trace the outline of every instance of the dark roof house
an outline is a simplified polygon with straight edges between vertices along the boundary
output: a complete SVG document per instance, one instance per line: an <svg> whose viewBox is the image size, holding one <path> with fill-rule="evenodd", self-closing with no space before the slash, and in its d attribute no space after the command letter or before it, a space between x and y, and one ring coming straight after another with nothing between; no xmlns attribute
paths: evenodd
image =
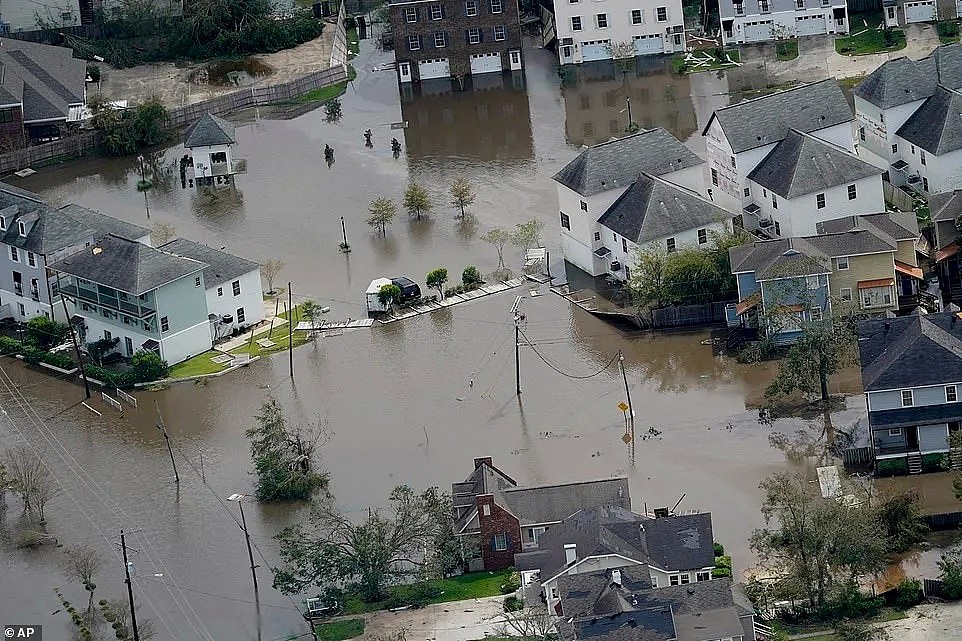
<svg viewBox="0 0 962 641"><path fill-rule="evenodd" d="M897 136L936 156L962 149L962 93L939 85L934 92L905 122L897 131Z"/></svg>
<svg viewBox="0 0 962 641"><path fill-rule="evenodd" d="M259 268L257 263L186 239L178 238L159 247L160 250L208 264L204 271L204 279L205 285L208 289L221 284L232 281Z"/></svg>
<svg viewBox="0 0 962 641"><path fill-rule="evenodd" d="M73 57L72 49L0 37L0 106L11 104L22 104L23 120L26 125L66 121L70 113L70 107L85 105L86 62Z"/></svg>
<svg viewBox="0 0 962 641"><path fill-rule="evenodd" d="M189 149L197 147L225 145L230 145L236 142L234 135L235 129L233 124L208 112L187 129L184 146Z"/></svg>
<svg viewBox="0 0 962 641"><path fill-rule="evenodd" d="M858 342L862 372L863 387L867 392L915 387L962 381L962 321L957 313L945 312L937 314L919 315L861 321L859 325Z"/></svg>
<svg viewBox="0 0 962 641"><path fill-rule="evenodd" d="M905 57L899 57L887 61L854 87L854 95L884 110L927 98L935 93L936 87L941 84L951 89L962 89L962 45L955 43L938 47L928 56L918 61Z"/></svg>

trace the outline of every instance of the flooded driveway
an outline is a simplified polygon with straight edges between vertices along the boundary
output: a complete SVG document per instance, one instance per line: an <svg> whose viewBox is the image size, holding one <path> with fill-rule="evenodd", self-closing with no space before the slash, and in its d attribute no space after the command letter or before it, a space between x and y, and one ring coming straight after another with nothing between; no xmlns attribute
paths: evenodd
<svg viewBox="0 0 962 641"><path fill-rule="evenodd" d="M628 474L635 508L663 506L712 511L716 538L728 547L739 570L751 563L746 537L760 524L758 481L786 465L784 454L768 446L771 431L816 436L825 429L821 418L760 424L755 408L772 371L711 355L707 332L625 335L546 291L534 298L523 288L527 343L521 354L521 399L514 394L513 327L508 311L514 295L494 296L406 321L321 340L294 352L295 381L289 379L287 358L280 354L206 384L183 384L155 394L138 393L140 407L121 416L94 398L100 417L80 405L82 390L5 360L0 364L10 379L0 377L0 447L27 440L42 449L51 472L67 491L48 507L49 528L65 544L95 546L110 562L98 580L97 598L124 596L117 544L121 527L129 534L140 615L154 620L158 639L274 639L305 632L293 601L271 590L268 566L276 562L272 535L301 516L299 506L250 504L246 511L261 582L260 609L254 605L244 538L228 495L252 491L246 429L265 398L275 396L295 422L326 418L335 434L321 455L340 506L353 514L384 502L393 485L446 486L467 476L473 456L492 455L499 466L525 484ZM357 78L343 99L343 119L328 124L321 109L291 121L265 120L256 111L237 127L238 156L247 159L247 173L213 195L181 189L175 163L184 149L175 145L150 159L158 187L150 193L150 221L136 187L139 171L132 160L90 159L46 169L14 184L139 223L172 222L180 235L257 260L283 258L296 298L310 297L332 308L331 319L363 316L363 290L373 277L407 275L419 280L435 266L447 266L455 280L467 263L489 273L497 266L496 252L476 238L486 230L536 217L546 222L544 241L559 260L554 186L549 176L618 120L621 98L631 95L637 120L690 136L692 145L713 107L728 100L725 77L670 78L659 70L617 78L561 79L548 52L531 50L524 79L505 76L473 88L471 97L430 88L400 95L392 71L375 71L390 58L364 45ZM17 552L6 542L0 562L0 622L43 623L58 638L66 638L68 622L52 591L59 585L75 603L86 597L77 585L64 585L57 551ZM432 217L418 223L400 215L382 239L364 225L367 204L375 195L398 198L409 180L421 181L436 197ZM623 382L613 367L596 373L622 349L638 421L634 462L623 442ZM459 221L445 194L451 179L463 173L479 190L470 221ZM171 436L182 480L175 486L153 405L156 398ZM832 423L849 427L864 415L863 399L855 395ZM353 252L339 254L340 216L344 216ZM841 377L832 392L858 393L857 377ZM14 508L4 515L5 533L16 533L19 516ZM325 143L336 148L336 162L329 168L322 158ZM394 135L405 149L396 161L389 150ZM374 149L365 149L362 131L374 130ZM508 253L509 267L519 268L520 256Z"/></svg>

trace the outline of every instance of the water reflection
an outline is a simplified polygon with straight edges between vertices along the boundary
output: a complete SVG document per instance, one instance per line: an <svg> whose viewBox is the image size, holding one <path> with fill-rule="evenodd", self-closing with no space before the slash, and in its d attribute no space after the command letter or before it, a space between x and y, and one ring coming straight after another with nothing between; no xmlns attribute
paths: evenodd
<svg viewBox="0 0 962 641"><path fill-rule="evenodd" d="M598 61L565 68L562 73L562 96L565 106L567 139L570 144L590 146L624 134L628 123L627 99L630 99L632 120L644 129L662 126L680 140L685 140L697 131L698 125L691 94L691 82L688 76L671 73L669 58L642 56L630 61Z"/></svg>
<svg viewBox="0 0 962 641"><path fill-rule="evenodd" d="M528 98L523 74L489 74L466 78L464 91L459 90L456 82L442 79L423 81L418 87L407 83L401 86L401 118L409 123L404 133L409 162L413 168L431 158L456 158L481 162L532 160L534 151Z"/></svg>

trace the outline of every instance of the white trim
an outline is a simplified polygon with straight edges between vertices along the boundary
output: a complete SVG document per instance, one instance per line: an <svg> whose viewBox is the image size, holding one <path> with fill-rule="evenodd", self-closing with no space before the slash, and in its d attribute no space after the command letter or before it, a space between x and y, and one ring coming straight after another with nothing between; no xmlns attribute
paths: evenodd
<svg viewBox="0 0 962 641"><path fill-rule="evenodd" d="M611 557L623 559L633 565L644 565L646 563L632 559L619 554L606 554L604 555L596 555L588 556L578 560L574 564L565 567L562 571L558 573L554 576L542 582L541 584L543 588L548 584L566 574L572 569L581 565L590 559L613 558ZM656 566L652 566L649 561L648 566L661 570Z"/></svg>

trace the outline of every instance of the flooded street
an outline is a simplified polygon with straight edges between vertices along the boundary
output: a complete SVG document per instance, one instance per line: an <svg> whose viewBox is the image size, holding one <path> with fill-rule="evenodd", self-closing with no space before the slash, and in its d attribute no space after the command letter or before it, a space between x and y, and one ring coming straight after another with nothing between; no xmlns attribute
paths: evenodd
<svg viewBox="0 0 962 641"><path fill-rule="evenodd" d="M734 557L737 572L752 563L746 539L760 523L758 481L786 465L785 455L769 446L770 432L819 434L823 418L759 424L757 409L772 369L746 366L712 355L707 331L656 335L626 335L549 293L524 299L529 346L521 349L521 398L514 396L513 325L507 309L525 288L408 320L318 341L294 351L295 384L291 383L286 355L276 355L206 384L181 384L159 393L138 393L140 408L120 416L95 399L99 417L80 405L82 389L4 360L0 365L10 378L0 380L0 449L26 439L44 449L51 471L67 491L48 506L48 528L66 545L89 544L110 561L97 581L97 598L118 598L125 594L117 546L120 528L127 528L140 616L153 619L158 639L275 639L306 631L292 601L269 587L275 533L299 517L289 506L248 505L246 513L260 567L260 624L253 600L246 549L229 495L252 491L246 430L263 400L274 395L295 422L326 418L335 436L322 450L322 464L331 474L331 489L343 509L357 514L382 503L398 483L446 488L467 476L474 456L491 455L498 466L525 484L629 474L634 507L671 506L684 494L679 510L712 510L715 536ZM150 221L146 217L136 161L92 159L49 168L13 183L61 202L72 201L136 223L171 222L179 235L258 260L282 258L296 298L310 297L331 308L331 320L364 316L362 292L373 277L407 275L417 280L441 264L457 279L466 264L488 273L498 265L496 251L476 238L486 230L536 217L546 222L543 240L552 253L552 273L562 274L552 176L582 145L602 141L617 127L626 95L631 98L633 118L645 126L664 126L698 148L701 128L714 108L728 102L726 78L712 74L677 79L656 68L622 77L586 69L584 78L559 78L551 53L531 49L524 79L503 76L461 95L426 87L399 95L393 71L373 71L391 58L363 44L356 79L342 100L344 116L338 124L325 123L322 109L286 122L248 113L237 129L237 156L247 159L247 173L212 197L181 188L175 167L184 147L174 146L151 159L158 187L150 192ZM0 622L43 623L55 638L67 638L69 621L52 590L59 585L75 604L87 595L60 575L58 551L17 552L6 541L0 568ZM420 182L435 194L435 212L419 223L401 214L382 239L365 226L367 204L377 195L399 199L409 179ZM633 462L623 442L623 383L615 367L589 377L623 349L639 436ZM450 180L463 173L477 186L478 198L468 223L457 220L446 193ZM865 415L856 373L835 380L832 391L854 394L831 421L847 430ZM175 447L181 482L175 486L153 407L157 399ZM343 215L353 252L337 252ZM8 535L18 528L15 507L1 521ZM322 159L325 143L336 148L336 161L329 169ZM389 152L392 135L405 147L398 161ZM374 150L365 149L362 130L374 130ZM505 260L516 270L521 259L509 250ZM405 131L389 129L398 121L408 121Z"/></svg>

